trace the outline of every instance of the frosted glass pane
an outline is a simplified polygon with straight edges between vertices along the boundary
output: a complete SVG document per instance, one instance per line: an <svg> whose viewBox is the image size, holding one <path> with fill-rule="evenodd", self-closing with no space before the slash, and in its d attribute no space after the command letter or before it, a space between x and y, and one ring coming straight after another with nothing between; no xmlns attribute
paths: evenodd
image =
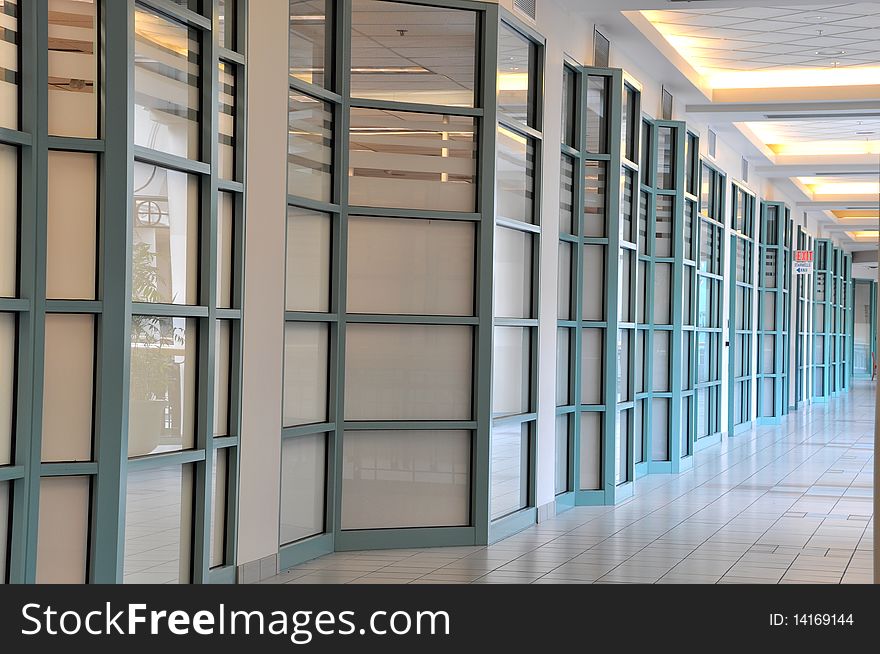
<svg viewBox="0 0 880 654"><path fill-rule="evenodd" d="M762 416L767 417L771 417L775 415L775 378L765 378L761 380L762 408Z"/></svg>
<svg viewBox="0 0 880 654"><path fill-rule="evenodd" d="M645 430L645 414L644 407L650 400L636 400L634 404L633 437L633 460L636 464L644 462L645 458L646 435Z"/></svg>
<svg viewBox="0 0 880 654"><path fill-rule="evenodd" d="M653 337L653 391L669 391L670 367L670 336L671 332L665 331L655 331Z"/></svg>
<svg viewBox="0 0 880 654"><path fill-rule="evenodd" d="M0 465L7 465L11 463L11 449L13 438L14 424L13 420L16 394L15 387L16 353L16 314L0 313Z"/></svg>
<svg viewBox="0 0 880 654"><path fill-rule="evenodd" d="M221 192L218 197L218 203L217 220L218 224L217 245L217 263L218 267L216 289L217 297L216 301L219 308L232 308L233 275L235 270L234 260L235 254L234 250L235 222L235 200L233 194Z"/></svg>
<svg viewBox="0 0 880 654"><path fill-rule="evenodd" d="M634 322L633 305L632 281L634 255L632 251L627 249L622 249L619 253L619 272L618 295L619 315L621 322Z"/></svg>
<svg viewBox="0 0 880 654"><path fill-rule="evenodd" d="M350 420L431 420L435 419L466 420L472 417L472 373L473 331L471 327L450 325L427 325L349 324L347 330L345 373L345 419Z"/></svg>
<svg viewBox="0 0 880 654"><path fill-rule="evenodd" d="M691 356L693 344L693 332L684 332L682 335L682 362L681 377L682 381L681 388L684 391L690 389L692 376L691 361Z"/></svg>
<svg viewBox="0 0 880 654"><path fill-rule="evenodd" d="M135 9L135 59L134 76L135 96L134 119L134 141L137 145L192 159L198 159L200 154L200 64L199 31L138 5Z"/></svg>
<svg viewBox="0 0 880 654"><path fill-rule="evenodd" d="M580 417L580 427L579 474L578 487L582 490L595 490L601 488L601 453L602 431L602 414L598 412L581 412Z"/></svg>
<svg viewBox="0 0 880 654"><path fill-rule="evenodd" d="M657 195L656 206L654 252L654 256L659 257L673 257L673 218L674 196L666 195Z"/></svg>
<svg viewBox="0 0 880 654"><path fill-rule="evenodd" d="M80 584L86 582L89 538L90 477L48 477L40 479L39 517L37 543L36 583Z"/></svg>
<svg viewBox="0 0 880 654"><path fill-rule="evenodd" d="M652 424L651 455L653 461L665 461L669 460L669 399L665 398L653 398L651 405L652 414L651 416Z"/></svg>
<svg viewBox="0 0 880 654"><path fill-rule="evenodd" d="M347 307L349 313L361 313L470 316L474 314L475 229L473 224L464 221L414 220L395 218L376 218L350 217L348 225Z"/></svg>
<svg viewBox="0 0 880 654"><path fill-rule="evenodd" d="M605 297L606 293L605 282L605 257L606 245L583 245L583 277L582 314L583 320L604 321L605 313Z"/></svg>
<svg viewBox="0 0 880 654"><path fill-rule="evenodd" d="M199 235L199 182L196 176L143 163L134 163L134 196L135 214L133 222L132 251L133 278L131 299L136 302L150 302L170 304L197 304L198 293Z"/></svg>
<svg viewBox="0 0 880 654"><path fill-rule="evenodd" d="M604 329L582 329L581 368L581 404L588 405L594 405L603 404L603 393L604 389L603 380L603 353Z"/></svg>
<svg viewBox="0 0 880 654"><path fill-rule="evenodd" d="M683 275L683 282L681 291L682 295L682 325L694 325L692 300L693 290L693 281L692 268L688 266L684 266Z"/></svg>
<svg viewBox="0 0 880 654"><path fill-rule="evenodd" d="M558 250L558 275L557 298L557 317L561 320L572 320L572 244L565 242L560 242Z"/></svg>
<svg viewBox="0 0 880 654"><path fill-rule="evenodd" d="M7 575L7 546L9 538L10 512L9 508L10 500L10 482L0 482L0 585L5 584Z"/></svg>
<svg viewBox="0 0 880 654"><path fill-rule="evenodd" d="M697 428L695 437L699 438L707 436L710 432L709 419L710 419L709 408L709 388L705 388L696 390L697 404L697 415L696 422Z"/></svg>
<svg viewBox="0 0 880 654"><path fill-rule="evenodd" d="M46 462L69 461L87 461L92 459L92 446L95 324L93 316L85 315L47 314L45 324L45 352L44 363L42 460Z"/></svg>
<svg viewBox="0 0 880 654"><path fill-rule="evenodd" d="M584 182L584 236L599 237L604 237L606 233L606 162L600 162L586 161L585 165Z"/></svg>
<svg viewBox="0 0 880 654"><path fill-rule="evenodd" d="M286 302L286 310L291 311L326 312L330 310L331 233L332 229L331 217L327 214L310 211L288 206L287 223Z"/></svg>
<svg viewBox="0 0 880 654"><path fill-rule="evenodd" d="M286 544L325 532L326 454L326 434L321 433L282 440L281 465L281 509L280 544Z"/></svg>
<svg viewBox="0 0 880 654"><path fill-rule="evenodd" d="M191 562L193 511L193 465L128 472L126 498L123 584L186 584L191 582Z"/></svg>
<svg viewBox="0 0 880 654"><path fill-rule="evenodd" d="M636 335L634 373L634 385L636 393L640 393L645 392L646 349L645 344L648 332L645 330L637 330Z"/></svg>
<svg viewBox="0 0 880 654"><path fill-rule="evenodd" d="M510 514L528 506L528 469L529 423L519 424L495 425L492 431L490 471L490 518L494 520Z"/></svg>
<svg viewBox="0 0 880 654"><path fill-rule="evenodd" d="M328 417L329 333L329 325L322 323L286 323L285 328L285 345L283 399L283 426L288 427L306 424L325 422Z"/></svg>
<svg viewBox="0 0 880 654"><path fill-rule="evenodd" d="M560 182L560 206L559 229L560 234L571 234L576 233L576 228L574 214L574 205L576 199L574 195L574 168L575 164L574 159L566 155L562 155L561 159Z"/></svg>
<svg viewBox="0 0 880 654"><path fill-rule="evenodd" d="M775 372L775 335L765 335L761 337L762 343L762 372L771 374Z"/></svg>
<svg viewBox="0 0 880 654"><path fill-rule="evenodd" d="M496 327L494 331L493 358L493 416L528 413L530 405L531 329L523 327Z"/></svg>
<svg viewBox="0 0 880 654"><path fill-rule="evenodd" d="M565 406L569 404L571 400L570 387L570 348L571 330L564 328L558 328L557 333L556 383L556 406Z"/></svg>
<svg viewBox="0 0 880 654"><path fill-rule="evenodd" d="M629 437L629 410L624 410L617 413L617 437L615 441L615 484L622 484L629 481L629 454L628 449Z"/></svg>
<svg viewBox="0 0 880 654"><path fill-rule="evenodd" d="M236 122L235 118L236 108L236 74L234 65L220 60L218 64L218 79L219 83L218 94L218 149L217 172L220 178L230 180L235 179Z"/></svg>
<svg viewBox="0 0 880 654"><path fill-rule="evenodd" d="M50 135L95 138L98 124L97 110L98 104L97 79L98 37L97 2L93 0L48 0L48 131Z"/></svg>
<svg viewBox="0 0 880 654"><path fill-rule="evenodd" d="M477 135L475 119L469 117L359 108L352 108L351 113L349 176L349 204L356 206L387 207L414 209L471 212L476 211L476 164Z"/></svg>
<svg viewBox="0 0 880 654"><path fill-rule="evenodd" d="M499 217L531 223L535 222L535 160L536 152L534 140L499 126L497 134L496 177L496 213Z"/></svg>
<svg viewBox="0 0 880 654"><path fill-rule="evenodd" d="M18 150L12 146L0 145L0 297L13 297L17 294L18 244L18 194ZM0 124L2 124L4 87L10 86L0 79ZM0 13L0 20L7 18ZM8 45L0 41L0 46ZM0 62L2 62L2 54L0 54Z"/></svg>
<svg viewBox="0 0 880 654"><path fill-rule="evenodd" d="M637 268L636 297L635 296L636 310L636 314L635 321L640 324L648 324L649 320L646 320L646 307L648 298L647 285L649 279L647 274L648 266L647 262L643 261L638 261Z"/></svg>
<svg viewBox="0 0 880 654"><path fill-rule="evenodd" d="M671 291L671 286L672 264L666 263L656 263L654 269L654 287L653 310L654 324L670 324L671 320L671 304L672 300Z"/></svg>
<svg viewBox="0 0 880 654"><path fill-rule="evenodd" d="M96 299L97 196L97 155L90 154L55 151L50 151L48 155L47 254L47 299Z"/></svg>
<svg viewBox="0 0 880 654"><path fill-rule="evenodd" d="M778 254L776 249L763 248L764 250L763 273L763 286L769 288L775 288L777 284Z"/></svg>
<svg viewBox="0 0 880 654"><path fill-rule="evenodd" d="M470 523L470 471L471 433L466 431L349 431L344 433L342 485L342 529L401 528L416 527L465 526Z"/></svg>
<svg viewBox="0 0 880 654"><path fill-rule="evenodd" d="M686 456L691 454L692 412L692 396L682 398L681 413L680 450L681 456Z"/></svg>
<svg viewBox="0 0 880 654"><path fill-rule="evenodd" d="M288 183L287 194L319 201L329 202L332 198L333 162L333 134L334 126L333 105L290 90L288 112Z"/></svg>
<svg viewBox="0 0 880 654"><path fill-rule="evenodd" d="M214 450L211 497L212 517L209 548L210 554L209 566L212 568L221 566L226 563L225 551L226 547L227 488L228 472L228 457L229 449Z"/></svg>
<svg viewBox="0 0 880 654"><path fill-rule="evenodd" d="M131 358L128 435L129 457L133 457L189 449L194 446L195 429L197 361L198 344L196 319L143 316L133 316L131 328Z"/></svg>
<svg viewBox="0 0 880 654"><path fill-rule="evenodd" d="M20 82L19 65L19 47L20 39L18 17L20 13L19 0L6 0L0 8L0 26L7 35L0 42L0 76L0 127L17 129L19 125L19 86Z"/></svg>
<svg viewBox="0 0 880 654"><path fill-rule="evenodd" d="M498 317L517 318L531 318L533 313L532 308L532 274L533 236L529 233L497 226L495 234L494 275L494 315Z"/></svg>
<svg viewBox="0 0 880 654"><path fill-rule="evenodd" d="M617 352L617 392L618 402L626 402L631 399L630 370L630 340L633 330L622 330L618 333Z"/></svg>
<svg viewBox="0 0 880 654"><path fill-rule="evenodd" d="M478 12L447 8L370 0L355 0L352 4L351 85L353 97L390 101L443 104L470 107L474 106L478 23ZM402 45L398 32L393 28L409 28ZM324 13L320 11L299 11L302 14Z"/></svg>
<svg viewBox="0 0 880 654"><path fill-rule="evenodd" d="M568 468L569 446L569 415L561 415L556 417L555 434L555 494L565 493L568 489Z"/></svg>
<svg viewBox="0 0 880 654"><path fill-rule="evenodd" d="M237 17L237 0L218 0L217 9L217 14L220 25L218 32L219 47L235 50L237 46L236 39L238 26ZM291 4L295 4L295 0Z"/></svg>
<svg viewBox="0 0 880 654"><path fill-rule="evenodd" d="M289 5L290 18L289 31L289 71L290 77L321 86L330 86L331 76L326 74L326 69L332 65L332 49L328 50L325 43L327 30L326 10L328 5L325 0L290 0Z"/></svg>
<svg viewBox="0 0 880 654"><path fill-rule="evenodd" d="M774 331L776 328L776 293L772 292L766 292L762 294L763 296L763 300L762 329L769 331Z"/></svg>
<svg viewBox="0 0 880 654"><path fill-rule="evenodd" d="M229 425L230 367L231 361L231 350L232 322L225 320L217 320L216 324L215 345L215 356L214 363L215 367L213 436L230 436Z"/></svg>

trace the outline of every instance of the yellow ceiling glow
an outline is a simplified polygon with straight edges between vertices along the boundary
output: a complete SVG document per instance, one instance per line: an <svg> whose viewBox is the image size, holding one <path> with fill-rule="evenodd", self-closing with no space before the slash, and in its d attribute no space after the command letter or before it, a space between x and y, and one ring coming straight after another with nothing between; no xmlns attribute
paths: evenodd
<svg viewBox="0 0 880 654"><path fill-rule="evenodd" d="M867 141L863 140L815 141L785 143L777 141L772 138L767 139L758 135L775 154L791 156L807 156L814 155L829 156L852 155L873 155L880 154L880 140Z"/></svg>
<svg viewBox="0 0 880 654"><path fill-rule="evenodd" d="M876 230L859 230L857 231L847 232L848 236L855 241L876 241L880 240L880 231Z"/></svg>
<svg viewBox="0 0 880 654"><path fill-rule="evenodd" d="M880 222L880 214L874 210L835 210L831 212L837 220L844 221L859 221Z"/></svg>
<svg viewBox="0 0 880 654"><path fill-rule="evenodd" d="M880 183L876 182L856 182L844 181L836 182L814 177L799 177L798 181L804 185L815 195L876 195L880 194Z"/></svg>

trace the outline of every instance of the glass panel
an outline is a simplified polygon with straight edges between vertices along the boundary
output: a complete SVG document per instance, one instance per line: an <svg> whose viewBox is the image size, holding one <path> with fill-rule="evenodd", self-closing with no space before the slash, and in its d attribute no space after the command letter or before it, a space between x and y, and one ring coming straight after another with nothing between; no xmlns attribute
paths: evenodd
<svg viewBox="0 0 880 654"><path fill-rule="evenodd" d="M567 406L571 401L570 383L571 330L566 328L558 328L557 334L556 377L556 406Z"/></svg>
<svg viewBox="0 0 880 654"><path fill-rule="evenodd" d="M638 212L638 252L641 254L647 254L649 249L648 236L648 216L649 204L652 194L641 192Z"/></svg>
<svg viewBox="0 0 880 654"><path fill-rule="evenodd" d="M476 211L476 126L473 118L397 111L353 108L351 112L349 178L349 201L352 205L471 212Z"/></svg>
<svg viewBox="0 0 880 654"><path fill-rule="evenodd" d="M325 532L326 452L326 434L320 433L282 440L281 465L281 507L280 544L286 544Z"/></svg>
<svg viewBox="0 0 880 654"><path fill-rule="evenodd" d="M531 318L533 314L532 305L532 275L533 245L534 237L529 233L497 226L495 232L494 277L495 284L494 293L494 313L495 317L516 318Z"/></svg>
<svg viewBox="0 0 880 654"><path fill-rule="evenodd" d="M670 388L669 380L670 378L670 331L655 331L653 335L652 353L653 359L653 390L659 392L668 392Z"/></svg>
<svg viewBox="0 0 880 654"><path fill-rule="evenodd" d="M127 476L123 584L185 584L191 582L191 555L193 512L193 465L185 465L139 471L130 471Z"/></svg>
<svg viewBox="0 0 880 654"><path fill-rule="evenodd" d="M236 73L234 64L221 61L218 65L219 86L218 91L218 150L217 173L222 179L230 180L235 179L236 118Z"/></svg>
<svg viewBox="0 0 880 654"><path fill-rule="evenodd" d="M633 297L631 280L633 272L633 265L634 255L632 251L628 249L621 249L619 253L619 278L618 291L619 315L621 322L634 322L633 309Z"/></svg>
<svg viewBox="0 0 880 654"><path fill-rule="evenodd" d="M656 202L655 237L653 243L655 257L673 257L673 213L675 197L670 195L656 195Z"/></svg>
<svg viewBox="0 0 880 654"><path fill-rule="evenodd" d="M197 361L197 319L144 316L133 316L131 327L131 363L129 400L128 455L133 457L194 448L195 426Z"/></svg>
<svg viewBox="0 0 880 654"><path fill-rule="evenodd" d="M86 582L89 542L90 477L82 476L72 477L45 477L40 480L39 521L37 541L36 582L40 584L81 584Z"/></svg>
<svg viewBox="0 0 880 654"><path fill-rule="evenodd" d="M648 265L647 261L639 260L637 266L636 299L635 297L636 309L636 322L640 324L647 324L646 315L646 308L648 297L647 288L647 284L649 277L647 273Z"/></svg>
<svg viewBox="0 0 880 654"><path fill-rule="evenodd" d="M627 84L624 84L624 89L621 113L621 133L622 155L630 161L635 163L637 160L636 143L639 136L636 132L637 120L639 120L637 102L637 91Z"/></svg>
<svg viewBox="0 0 880 654"><path fill-rule="evenodd" d="M580 403L586 405L596 405L603 404L603 384L604 330L600 329L582 329L581 368L581 394Z"/></svg>
<svg viewBox="0 0 880 654"><path fill-rule="evenodd" d="M581 412L580 417L580 440L579 463L579 475L578 484L580 490L595 490L601 488L601 468L602 414L598 412Z"/></svg>
<svg viewBox="0 0 880 654"><path fill-rule="evenodd" d="M209 566L213 568L223 566L226 562L226 527L228 483L228 455L231 450L227 448L214 451L211 496L212 517L209 548L210 556Z"/></svg>
<svg viewBox="0 0 880 654"><path fill-rule="evenodd" d="M471 433L467 431L412 431L395 430L391 431L345 431L343 443L342 506L341 529L365 529L466 526L470 521L470 473Z"/></svg>
<svg viewBox="0 0 880 654"><path fill-rule="evenodd" d="M220 28L218 31L218 38L219 46L226 49L235 50L237 46L236 34L237 28L237 0L218 0L217 11ZM290 15L294 15L293 7L297 4L297 0L292 0Z"/></svg>
<svg viewBox="0 0 880 654"><path fill-rule="evenodd" d="M10 516L10 494L11 486L10 482L0 482L0 585L5 584L7 576L7 547L9 538Z"/></svg>
<svg viewBox="0 0 880 654"><path fill-rule="evenodd" d="M605 200L606 186L606 166L605 162L586 161L585 166L584 189L584 236L593 237L604 237L606 233L606 218L605 214L606 206Z"/></svg>
<svg viewBox="0 0 880 654"><path fill-rule="evenodd" d="M198 299L199 227L199 182L196 176L142 163L134 163L134 214L132 241L132 301L140 302L195 305Z"/></svg>
<svg viewBox="0 0 880 654"><path fill-rule="evenodd" d="M557 317L561 320L573 320L572 309L572 261L573 247L571 243L567 242L560 242L558 249Z"/></svg>
<svg viewBox="0 0 880 654"><path fill-rule="evenodd" d="M762 308L763 320L763 329L767 331L772 331L776 329L776 292L765 292L763 295L763 304Z"/></svg>
<svg viewBox="0 0 880 654"><path fill-rule="evenodd" d="M354 0L352 4L351 81L352 96L380 100L474 107L475 93L477 12L436 7L370 0Z"/></svg>
<svg viewBox="0 0 880 654"><path fill-rule="evenodd" d="M155 150L192 159L199 159L200 107L200 52L198 31L139 5L135 5L135 72L134 144Z"/></svg>
<svg viewBox="0 0 880 654"><path fill-rule="evenodd" d="M560 207L559 230L561 234L572 234L576 233L576 226L574 223L574 207L575 201L574 190L574 169L575 163L574 159L563 154L561 160L560 185Z"/></svg>
<svg viewBox="0 0 880 654"><path fill-rule="evenodd" d="M289 427L326 421L328 408L329 345L329 325L325 323L286 323L285 328L285 349L283 398L283 427Z"/></svg>
<svg viewBox="0 0 880 654"><path fill-rule="evenodd" d="M230 431L229 418L230 382L232 322L227 320L216 320L215 351L214 413L213 422L213 433L214 437L232 435Z"/></svg>
<svg viewBox="0 0 880 654"><path fill-rule="evenodd" d="M648 330L640 329L635 331L635 340L634 388L636 393L642 393L646 391L645 384L645 372L647 368L645 357L646 352L645 343L647 339Z"/></svg>
<svg viewBox="0 0 880 654"><path fill-rule="evenodd" d="M689 260L694 260L693 245L694 244L693 237L695 206L694 202L687 200L685 201L683 243L684 241L684 259Z"/></svg>
<svg viewBox="0 0 880 654"><path fill-rule="evenodd" d="M775 341L776 337L773 335L765 335L761 337L763 345L762 350L762 365L761 370L762 372L771 374L775 372Z"/></svg>
<svg viewBox="0 0 880 654"><path fill-rule="evenodd" d="M11 463L12 446L14 430L14 414L16 395L16 318L15 314L7 313L0 313L0 465L7 465Z"/></svg>
<svg viewBox="0 0 880 654"><path fill-rule="evenodd" d="M532 127L536 127L536 100L537 46L531 41L508 25L502 23L499 30L498 59L497 106L499 111Z"/></svg>
<svg viewBox="0 0 880 654"><path fill-rule="evenodd" d="M568 490L569 424L570 420L568 415L561 415L556 417L555 437L555 494L561 494Z"/></svg>
<svg viewBox="0 0 880 654"><path fill-rule="evenodd" d="M0 6L0 27L4 36L0 40L0 127L15 129L19 128L19 86L20 82L19 65L19 49L18 44L20 40L18 29L19 4L18 0L5 0Z"/></svg>
<svg viewBox="0 0 880 654"><path fill-rule="evenodd" d="M48 131L50 135L86 138L96 138L98 121L98 97L96 85L97 76L98 44L97 4L94 0L48 0ZM0 6L0 17L4 12ZM4 26L1 17L0 25Z"/></svg>
<svg viewBox="0 0 880 654"><path fill-rule="evenodd" d="M288 206L287 219L286 311L325 312L330 311L331 228L331 217L327 214L310 211Z"/></svg>
<svg viewBox="0 0 880 654"><path fill-rule="evenodd" d="M778 251L774 249L768 249L764 248L763 285L768 288L776 288L777 286Z"/></svg>
<svg viewBox="0 0 880 654"><path fill-rule="evenodd" d="M309 83L330 88L333 59L333 51L332 44L328 38L332 31L332 22L326 14L327 0L289 0L289 73L291 77Z"/></svg>
<svg viewBox="0 0 880 654"><path fill-rule="evenodd" d="M643 406L647 404L648 400L638 400L634 402L633 447L633 460L636 464L644 462L645 458L646 439L647 435L645 431L645 417L646 413Z"/></svg>
<svg viewBox="0 0 880 654"><path fill-rule="evenodd" d="M692 300L693 286L693 268L688 266L683 266L683 273L682 296L682 321L683 325L694 325L693 314Z"/></svg>
<svg viewBox="0 0 880 654"><path fill-rule="evenodd" d="M217 221L218 225L217 244L217 264L218 268L216 284L216 300L218 308L232 308L233 277L236 267L234 263L235 255L234 247L235 227L235 197L230 193L220 192L218 198Z"/></svg>
<svg viewBox="0 0 880 654"><path fill-rule="evenodd" d="M17 293L18 265L18 225L19 197L18 170L18 152L17 148L0 144L0 206L0 297L14 297ZM0 118L2 118L2 110L4 87L9 86L2 81L2 54L0 54ZM0 5L0 25L7 17L2 12L3 7ZM0 39L0 53L3 52L4 43ZM8 1L5 6L15 8Z"/></svg>
<svg viewBox="0 0 880 654"><path fill-rule="evenodd" d="M641 124L641 135L642 143L640 163L640 169L641 183L644 185L651 185L651 168L650 170L652 152L651 143L651 133L652 123L644 119Z"/></svg>
<svg viewBox="0 0 880 654"><path fill-rule="evenodd" d="M658 145L657 172L656 186L660 189L675 189L675 135L672 127L662 126L657 129Z"/></svg>
<svg viewBox="0 0 880 654"><path fill-rule="evenodd" d="M588 76L587 85L586 128L587 151L594 154L607 153L607 78L602 76Z"/></svg>
<svg viewBox="0 0 880 654"><path fill-rule="evenodd" d="M576 136L576 125L578 98L577 87L577 73L572 69L567 66L563 66L562 115L562 142L572 147L577 147Z"/></svg>
<svg viewBox="0 0 880 654"><path fill-rule="evenodd" d="M536 154L534 140L499 125L497 133L496 186L497 216L529 223L535 223L534 191L535 187L535 162Z"/></svg>
<svg viewBox="0 0 880 654"><path fill-rule="evenodd" d="M510 514L528 505L529 423L493 426L492 435L490 469L490 519L494 520Z"/></svg>
<svg viewBox="0 0 880 654"><path fill-rule="evenodd" d="M531 330L526 327L494 327L493 368L493 415L498 416L528 413L530 408Z"/></svg>
<svg viewBox="0 0 880 654"><path fill-rule="evenodd" d="M618 332L617 353L617 382L618 402L628 402L631 398L630 371L630 340L633 330L629 329L625 329Z"/></svg>
<svg viewBox="0 0 880 654"><path fill-rule="evenodd" d="M691 387L692 372L691 367L692 337L692 332L685 331L682 335L682 353L681 390L686 391Z"/></svg>
<svg viewBox="0 0 880 654"><path fill-rule="evenodd" d="M472 416L472 373L473 329L467 326L433 325L349 324L347 330L345 373L345 420L469 420Z"/></svg>
<svg viewBox="0 0 880 654"><path fill-rule="evenodd" d="M617 413L617 437L615 441L615 484L623 484L629 480L629 454L628 450L629 436L629 410L624 410Z"/></svg>
<svg viewBox="0 0 880 654"><path fill-rule="evenodd" d="M633 231L634 220L637 218L633 215L635 207L633 201L637 199L634 195L634 187L636 184L635 172L625 167L622 169L622 183L623 189L621 203L621 237L624 241L635 242L635 235Z"/></svg>
<svg viewBox="0 0 880 654"><path fill-rule="evenodd" d="M48 299L76 299L91 300L96 298L97 199L97 156L93 154L53 151L48 152L47 182L48 186L47 211L47 267L46 294Z"/></svg>
<svg viewBox="0 0 880 654"><path fill-rule="evenodd" d="M582 249L584 258L583 267L582 314L583 320L592 320L599 321L604 320L605 314L605 245L584 245Z"/></svg>
<svg viewBox="0 0 880 654"><path fill-rule="evenodd" d="M348 224L347 305L348 313L365 313L468 316L474 314L474 278L475 232L473 223L463 221L415 220L396 218L350 217Z"/></svg>
<svg viewBox="0 0 880 654"><path fill-rule="evenodd" d="M693 398L689 396L682 398L681 412L681 425L680 440L681 456L686 456L691 454L691 450L692 416L692 404Z"/></svg>
<svg viewBox="0 0 880 654"><path fill-rule="evenodd" d="M697 334L697 383L708 382L710 377L710 357L709 334L702 332Z"/></svg>
<svg viewBox="0 0 880 654"><path fill-rule="evenodd" d="M775 415L775 378L764 378L760 380L761 394L762 409L761 414L764 417L771 417Z"/></svg>
<svg viewBox="0 0 880 654"><path fill-rule="evenodd" d="M651 404L651 421L652 427L651 446L651 457L653 461L669 461L669 399L665 398L653 398Z"/></svg>
<svg viewBox="0 0 880 654"><path fill-rule="evenodd" d="M95 319L92 315L54 314L46 314L45 326L44 377L42 423L42 458L43 462L64 461L87 461L92 459L93 392L94 385L95 335Z"/></svg>
<svg viewBox="0 0 880 654"><path fill-rule="evenodd" d="M328 202L332 199L333 143L334 120L332 104L290 90L289 95L288 124L288 194L314 200Z"/></svg>
<svg viewBox="0 0 880 654"><path fill-rule="evenodd" d="M653 309L653 320L654 324L670 324L672 312L672 263L656 263L654 267L654 286Z"/></svg>

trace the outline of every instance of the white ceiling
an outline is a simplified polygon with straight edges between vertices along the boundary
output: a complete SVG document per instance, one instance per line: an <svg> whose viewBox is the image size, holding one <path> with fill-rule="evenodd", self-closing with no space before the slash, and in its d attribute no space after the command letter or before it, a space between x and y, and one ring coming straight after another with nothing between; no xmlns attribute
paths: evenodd
<svg viewBox="0 0 880 654"><path fill-rule="evenodd" d="M768 121L749 123L749 127L768 144L798 142L823 141L835 141L874 140L880 139L880 115L874 118L847 119L843 118L812 120Z"/></svg>

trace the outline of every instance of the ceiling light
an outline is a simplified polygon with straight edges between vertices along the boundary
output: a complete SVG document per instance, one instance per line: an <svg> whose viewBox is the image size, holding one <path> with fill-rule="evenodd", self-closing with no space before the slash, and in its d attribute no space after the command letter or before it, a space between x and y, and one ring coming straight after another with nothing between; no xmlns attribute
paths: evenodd
<svg viewBox="0 0 880 654"><path fill-rule="evenodd" d="M847 233L852 239L857 241L861 241L870 240L868 241L878 240L880 237L880 231L876 230L857 230L859 231L847 232Z"/></svg>
<svg viewBox="0 0 880 654"><path fill-rule="evenodd" d="M820 50L815 52L816 55L827 56L837 56L841 55L846 54L846 50L830 49Z"/></svg>
<svg viewBox="0 0 880 654"><path fill-rule="evenodd" d="M875 134L876 132L872 130L863 130L859 131L856 131L855 134L858 135L868 135Z"/></svg>

